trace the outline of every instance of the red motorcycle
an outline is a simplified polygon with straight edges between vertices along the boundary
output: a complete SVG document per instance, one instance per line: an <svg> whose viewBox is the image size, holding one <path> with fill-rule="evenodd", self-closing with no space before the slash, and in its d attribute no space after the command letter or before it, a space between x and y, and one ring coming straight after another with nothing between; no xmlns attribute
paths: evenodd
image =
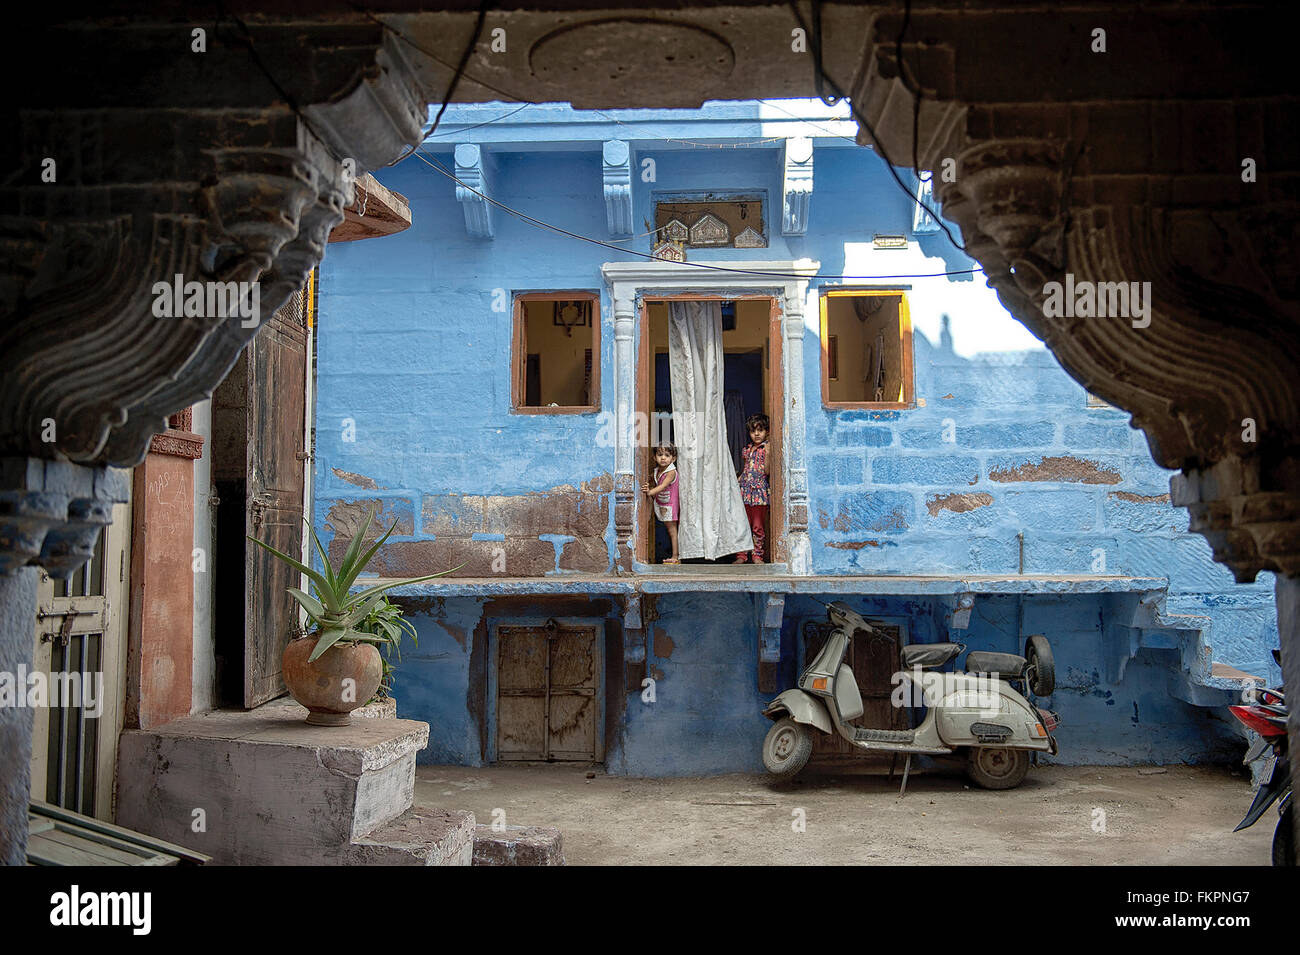
<svg viewBox="0 0 1300 955"><path fill-rule="evenodd" d="M1279 817L1272 844L1272 864L1276 866L1290 866L1295 864L1293 795L1288 753L1287 719L1288 713L1282 688L1250 687L1243 691L1243 704L1229 707L1234 716L1245 726L1259 735L1248 751L1243 761L1247 766L1262 758L1270 760L1259 775L1260 784L1248 813L1233 832L1252 826L1275 801L1279 802ZM1274 649L1273 653L1280 665L1280 653Z"/></svg>

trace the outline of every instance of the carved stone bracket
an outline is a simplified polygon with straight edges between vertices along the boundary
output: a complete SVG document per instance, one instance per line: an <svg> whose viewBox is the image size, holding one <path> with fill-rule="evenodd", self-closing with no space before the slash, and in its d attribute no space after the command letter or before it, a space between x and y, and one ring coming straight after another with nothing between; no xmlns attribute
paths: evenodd
<svg viewBox="0 0 1300 955"><path fill-rule="evenodd" d="M777 692L778 684L782 625L784 613L785 593L759 593L754 595L759 617L759 664L758 673L759 691L767 693Z"/></svg>
<svg viewBox="0 0 1300 955"><path fill-rule="evenodd" d="M602 152L603 190L610 236L631 236L633 231L632 175L630 149L627 142L616 140L604 142Z"/></svg>
<svg viewBox="0 0 1300 955"><path fill-rule="evenodd" d="M228 77L221 108L212 107L211 82L189 81L197 58L188 52L170 67L180 79L127 107L101 91L58 82L42 86L20 118L6 151L17 175L0 185L0 245L8 256L0 270L0 350L8 369L0 385L0 454L68 459L82 464L132 466L144 458L152 435L167 429L166 416L211 394L261 325L301 284L323 255L326 238L351 196L354 177L416 145L424 118L426 93L391 33L372 23L350 30L347 44L323 41L342 35L333 29L254 23L250 41L227 19L212 30L203 62ZM174 29L146 27L130 34L132 49L116 82L145 88L145 64L169 64L176 58ZM72 25L58 35L70 60L99 48L93 32ZM44 156L55 161L59 175L48 182L40 178ZM295 56L311 68L282 69ZM250 58L249 44L262 51L261 67Z"/></svg>
<svg viewBox="0 0 1300 955"><path fill-rule="evenodd" d="M625 686L627 694L640 693L641 683L645 676L646 655L645 624L642 613L642 596L639 592L620 596L623 621Z"/></svg>
<svg viewBox="0 0 1300 955"><path fill-rule="evenodd" d="M490 194L487 174L484 167L484 157L480 146L473 144L458 144L455 149L455 175L463 184L458 183L455 190L456 198L462 205L467 233L474 238L493 238L493 230L491 205L485 197Z"/></svg>
<svg viewBox="0 0 1300 955"><path fill-rule="evenodd" d="M783 155L783 200L782 235L802 235L807 232L809 211L813 187L813 147L811 138L799 137L785 140Z"/></svg>
<svg viewBox="0 0 1300 955"><path fill-rule="evenodd" d="M912 231L914 235L923 235L936 233L941 230L938 221L926 210L935 208L936 201L931 176L924 176L917 180L914 192L916 203L913 213L913 220Z"/></svg>
<svg viewBox="0 0 1300 955"><path fill-rule="evenodd" d="M359 64L352 77L350 90L327 101L314 102L303 110L305 115L331 152L342 160L355 160L354 178L359 178L363 172L387 165L419 142L426 117L428 95L417 77L417 64L412 61L411 48L388 31L368 23L355 31L364 43L375 44L373 56Z"/></svg>
<svg viewBox="0 0 1300 955"><path fill-rule="evenodd" d="M102 528L111 523L113 505L129 499L129 472L111 468L90 468L67 462L11 457L0 459L0 574L11 575L21 567L33 565L44 567L53 577L67 577L90 558Z"/></svg>

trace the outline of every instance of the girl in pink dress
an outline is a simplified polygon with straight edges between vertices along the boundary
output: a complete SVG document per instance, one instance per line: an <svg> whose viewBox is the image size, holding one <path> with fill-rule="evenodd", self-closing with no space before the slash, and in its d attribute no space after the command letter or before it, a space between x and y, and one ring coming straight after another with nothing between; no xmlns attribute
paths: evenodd
<svg viewBox="0 0 1300 955"><path fill-rule="evenodd" d="M655 487L643 483L642 490L653 502L655 516L664 524L670 539L672 552L670 557L663 560L664 564L680 564L678 548L679 492L676 467L677 453L674 446L665 445L653 448L653 455L657 466L653 472Z"/></svg>
<svg viewBox="0 0 1300 955"><path fill-rule="evenodd" d="M743 449L744 469L739 479L742 499L750 526L754 549L750 552L739 554L735 563L763 563L765 559L765 526L768 516L770 498L769 419L765 414L754 414L747 419L747 426L750 436L750 443Z"/></svg>

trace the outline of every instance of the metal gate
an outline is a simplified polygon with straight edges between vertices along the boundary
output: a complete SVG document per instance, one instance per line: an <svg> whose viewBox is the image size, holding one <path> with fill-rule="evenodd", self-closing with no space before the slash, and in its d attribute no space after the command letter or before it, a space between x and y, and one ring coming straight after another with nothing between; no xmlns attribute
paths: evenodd
<svg viewBox="0 0 1300 955"><path fill-rule="evenodd" d="M541 626L501 626L496 629L496 756L497 760L598 761L603 759L603 734L602 693L603 653L598 625L564 624L552 620Z"/></svg>
<svg viewBox="0 0 1300 955"><path fill-rule="evenodd" d="M129 528L131 523L127 504L115 508L113 523L101 532L90 561L66 580L53 579L43 571L39 582L32 681L43 681L43 700L34 710L31 798L87 815L110 819L117 741L122 723Z"/></svg>

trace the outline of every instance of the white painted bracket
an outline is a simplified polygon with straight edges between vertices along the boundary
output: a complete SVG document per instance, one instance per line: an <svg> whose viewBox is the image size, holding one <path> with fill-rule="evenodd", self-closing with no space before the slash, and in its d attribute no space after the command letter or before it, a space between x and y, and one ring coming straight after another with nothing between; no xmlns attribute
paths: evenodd
<svg viewBox="0 0 1300 955"><path fill-rule="evenodd" d="M642 616L642 595L639 593L625 594L621 599L623 612L623 625L625 629L640 630L644 628Z"/></svg>
<svg viewBox="0 0 1300 955"><path fill-rule="evenodd" d="M782 233L786 235L806 235L813 184L813 146L811 138L799 137L786 139L784 153L783 201Z"/></svg>
<svg viewBox="0 0 1300 955"><path fill-rule="evenodd" d="M950 598L948 604L951 609L948 615L948 630L965 630L969 628L969 623L975 600L975 594L967 592L958 595L954 598Z"/></svg>
<svg viewBox="0 0 1300 955"><path fill-rule="evenodd" d="M631 236L633 230L632 175L629 144L625 141L611 140L603 143L603 190L610 236Z"/></svg>
<svg viewBox="0 0 1300 955"><path fill-rule="evenodd" d="M760 662L769 663L780 663L780 646L785 597L784 593L755 594L759 605L760 621L759 636Z"/></svg>
<svg viewBox="0 0 1300 955"><path fill-rule="evenodd" d="M915 191L915 195L918 201L914 204L912 234L926 234L939 232L940 228L938 221L923 208L922 204L931 209L935 208L935 203L931 177L927 176L918 181Z"/></svg>
<svg viewBox="0 0 1300 955"><path fill-rule="evenodd" d="M468 235L478 238L492 238L494 234L492 224L491 205L485 197L489 194L481 147L474 144L458 144L455 149L455 175L460 182L456 187L456 198L462 205Z"/></svg>

